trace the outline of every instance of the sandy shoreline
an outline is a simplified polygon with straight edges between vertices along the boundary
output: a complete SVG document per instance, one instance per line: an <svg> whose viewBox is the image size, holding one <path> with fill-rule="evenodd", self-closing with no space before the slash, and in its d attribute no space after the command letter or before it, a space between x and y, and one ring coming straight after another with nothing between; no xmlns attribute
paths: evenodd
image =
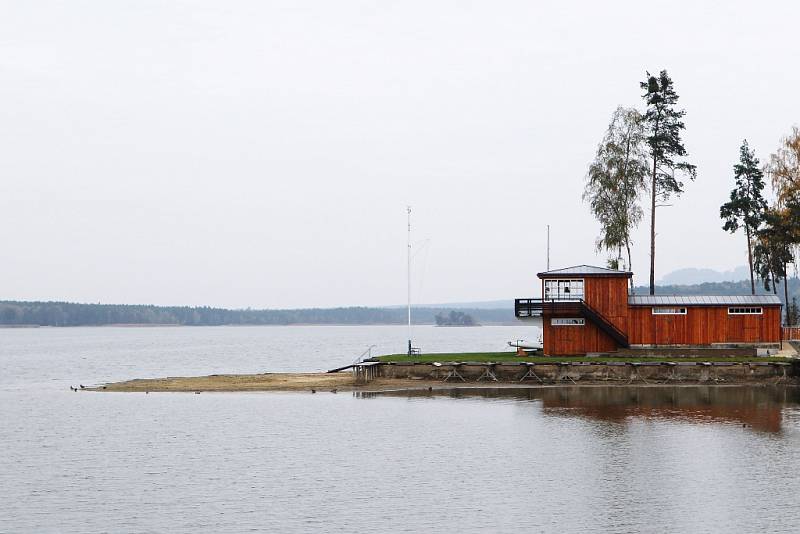
<svg viewBox="0 0 800 534"><path fill-rule="evenodd" d="M352 391L375 392L428 389L475 388L520 388L573 386L577 385L596 386L600 385L609 386L618 385L639 386L680 385L676 383L611 381L605 380L580 380L580 384L573 382L549 382L545 383L510 381L488 382L460 381L444 382L440 379L378 378L363 384L357 384L351 373L266 373L245 375L215 375L192 377L176 377L141 379L112 383L86 389L90 391L117 392L317 392L348 392ZM731 381L727 383L687 380L679 384L684 386L711 385L722 386L774 384L774 380L767 379L761 380L756 379L745 382ZM785 385L797 384L795 380L788 380Z"/></svg>
<svg viewBox="0 0 800 534"><path fill-rule="evenodd" d="M441 380L423 380L388 378L378 378L366 384L357 385L351 373L265 373L244 375L214 375L194 377L174 377L132 380L107 384L87 389L94 391L121 392L215 392L266 391L308 391L315 390L319 392L342 391L378 391L398 389L428 387L434 385L442 385Z"/></svg>

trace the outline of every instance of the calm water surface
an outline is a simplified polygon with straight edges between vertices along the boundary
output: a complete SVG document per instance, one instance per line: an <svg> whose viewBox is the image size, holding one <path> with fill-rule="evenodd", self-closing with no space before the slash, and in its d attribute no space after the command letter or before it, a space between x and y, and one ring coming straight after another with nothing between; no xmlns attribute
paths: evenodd
<svg viewBox="0 0 800 534"><path fill-rule="evenodd" d="M455 390L436 395L418 392L398 394L126 394L70 393L68 386L140 377L235 372L322 370L348 362L373 343L378 353L402 351L406 332L400 327L229 327L220 328L104 328L0 330L0 532L310 532L600 532L714 532L800 532L800 396L791 388L668 387L638 388L575 387L508 390ZM486 327L470 329L418 328L415 336L423 350L501 350L506 340L532 337L523 327Z"/></svg>

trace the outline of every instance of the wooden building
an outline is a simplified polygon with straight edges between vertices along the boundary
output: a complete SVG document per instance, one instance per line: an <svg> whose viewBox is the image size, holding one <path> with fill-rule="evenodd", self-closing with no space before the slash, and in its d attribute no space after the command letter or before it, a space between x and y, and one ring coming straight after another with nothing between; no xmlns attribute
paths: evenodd
<svg viewBox="0 0 800 534"><path fill-rule="evenodd" d="M689 346L706 347L718 345L773 345L781 342L781 301L773 295L739 296L669 296L631 295L628 290L631 272L584 265L538 273L542 286L542 298L515 299L515 313L518 318L531 321L543 329L543 352L547 355L578 355L616 351L620 348L684 347Z"/></svg>

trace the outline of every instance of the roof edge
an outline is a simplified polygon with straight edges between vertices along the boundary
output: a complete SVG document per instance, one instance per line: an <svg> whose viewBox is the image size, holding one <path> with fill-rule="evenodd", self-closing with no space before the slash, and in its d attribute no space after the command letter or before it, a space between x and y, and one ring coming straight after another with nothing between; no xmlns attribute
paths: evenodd
<svg viewBox="0 0 800 534"><path fill-rule="evenodd" d="M556 277L560 278L581 277L585 276L603 278L630 278L633 276L633 272L627 271L622 271L603 273L579 272L565 273L561 273L554 271L537 272L537 278L551 278Z"/></svg>
<svg viewBox="0 0 800 534"><path fill-rule="evenodd" d="M537 277L541 278L558 276L563 277L587 276L598 277L607 277L630 278L634 274L630 271L623 271L602 267L585 264L581 264L562 268L549 270L537 273Z"/></svg>
<svg viewBox="0 0 800 534"><path fill-rule="evenodd" d="M628 306L674 306L678 305L687 306L771 306L784 306L778 295L679 295L673 294L669 295L663 294L661 295L628 295ZM701 301L691 302L692 299L713 299L714 301L705 302ZM674 299L675 302L658 302L657 299ZM643 302L637 302L640 298Z"/></svg>

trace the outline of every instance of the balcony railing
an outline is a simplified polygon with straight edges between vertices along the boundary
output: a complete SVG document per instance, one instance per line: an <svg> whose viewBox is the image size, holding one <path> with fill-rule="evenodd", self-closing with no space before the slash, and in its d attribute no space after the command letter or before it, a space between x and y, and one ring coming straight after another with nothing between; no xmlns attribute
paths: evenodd
<svg viewBox="0 0 800 534"><path fill-rule="evenodd" d="M515 316L519 318L540 317L546 313L580 313L582 310L582 299L578 298L549 298L545 299L539 298L523 298L521 299L515 299Z"/></svg>

